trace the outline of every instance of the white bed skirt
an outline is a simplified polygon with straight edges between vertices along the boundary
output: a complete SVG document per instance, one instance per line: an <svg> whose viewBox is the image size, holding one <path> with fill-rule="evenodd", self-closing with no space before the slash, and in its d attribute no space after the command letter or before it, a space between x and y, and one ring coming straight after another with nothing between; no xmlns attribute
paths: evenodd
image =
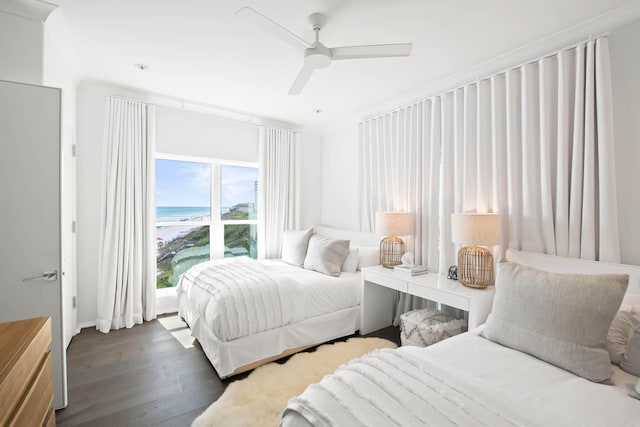
<svg viewBox="0 0 640 427"><path fill-rule="evenodd" d="M286 350L304 346L316 345L334 339L354 334L359 328L360 306L355 306L315 317L305 319L285 326L229 341L221 341L212 333L211 329L202 324L199 317L189 304L186 295L182 294L179 300L179 314L183 317L190 327L192 336L198 340L205 353L221 378L226 378L239 368L252 363L271 357L279 355Z"/></svg>

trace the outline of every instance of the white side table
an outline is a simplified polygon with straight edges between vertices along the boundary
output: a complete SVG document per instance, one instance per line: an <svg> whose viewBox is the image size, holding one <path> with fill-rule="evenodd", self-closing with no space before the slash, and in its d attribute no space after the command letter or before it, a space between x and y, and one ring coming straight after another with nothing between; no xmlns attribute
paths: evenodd
<svg viewBox="0 0 640 427"><path fill-rule="evenodd" d="M393 304L395 291L403 292L466 311L468 315L468 326L470 330L484 323L490 311L496 287L492 286L485 289L476 289L466 287L454 280L449 280L445 276L433 273L416 276L411 276L380 266L362 268L361 285L361 310L360 333L366 334L383 328L392 325L394 308Z"/></svg>

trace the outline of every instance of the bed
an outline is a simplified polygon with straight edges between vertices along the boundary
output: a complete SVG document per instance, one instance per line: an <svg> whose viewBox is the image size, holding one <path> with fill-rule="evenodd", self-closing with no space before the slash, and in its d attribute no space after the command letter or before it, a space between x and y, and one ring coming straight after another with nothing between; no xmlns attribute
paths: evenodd
<svg viewBox="0 0 640 427"><path fill-rule="evenodd" d="M344 271L335 277L285 263L280 260L252 260L248 258L227 258L197 265L184 275L177 288L180 315L190 327L192 336L196 338L220 377L225 378L250 370L260 365L330 340L353 334L359 329L360 307L360 272L354 268L352 272ZM379 239L373 235L318 226L314 232L327 238L349 240L351 249L360 248L360 261L370 263L377 258L376 251ZM224 276L225 299L217 302L215 294L220 289L205 286L204 281L218 282ZM216 276L209 276L212 267Z"/></svg>
<svg viewBox="0 0 640 427"><path fill-rule="evenodd" d="M579 353L565 361L554 361L555 352L530 347L525 353L526 339L505 346L504 338L495 332L496 319L502 321L510 315L501 304L498 286L493 310L486 324L475 329L426 348L406 346L395 350L381 350L350 362L317 384L310 385L301 395L291 399L283 414L282 426L377 425L425 425L446 426L450 425L599 426L640 426L640 401L629 396L639 378L617 365L610 364L609 354L605 350L607 376L611 378L602 382L602 366ZM629 274L628 285L620 286L614 283L619 278L612 276L611 293L619 292L616 297L598 296L603 302L588 301L598 290L586 278L589 293L573 295L566 300L576 302L567 312L586 310L591 314L585 322L598 322L596 318L607 311L606 304L619 304L614 319L618 319L622 307L629 303L635 311L640 301L640 267L592 262L509 250L507 256L511 264L499 269L499 275L516 271L541 275L537 270L526 270L526 266L555 273L608 274ZM565 277L551 274L567 283L553 282L552 292L563 292L570 287ZM564 327L561 311L547 319L560 330ZM536 334L538 345L542 348L546 333L528 325ZM630 339L637 344L638 316ZM624 356L628 363L631 356L637 364L639 354ZM527 311L527 307L518 307L517 296L513 303L519 311ZM507 332L507 336L520 327L514 323ZM535 307L537 296L532 295L531 307ZM603 327L606 335L610 321Z"/></svg>

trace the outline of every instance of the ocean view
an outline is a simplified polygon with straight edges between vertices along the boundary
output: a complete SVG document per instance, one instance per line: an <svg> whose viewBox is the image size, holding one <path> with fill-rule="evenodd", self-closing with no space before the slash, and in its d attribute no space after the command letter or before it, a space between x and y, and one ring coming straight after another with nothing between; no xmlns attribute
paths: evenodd
<svg viewBox="0 0 640 427"><path fill-rule="evenodd" d="M212 165L207 162L189 161L166 159L156 159L156 236L157 258L156 279L158 288L175 287L179 282L180 276L193 266L210 259L211 255L229 257L244 256L257 257L257 225L253 223L236 223L244 221L253 221L257 219L257 189L258 169L254 167L227 165L219 165L219 174L212 180ZM218 228L212 237L212 220ZM213 187L218 189L214 195ZM218 211L218 203L222 206ZM221 237L219 231L224 232Z"/></svg>
<svg viewBox="0 0 640 427"><path fill-rule="evenodd" d="M166 206L164 207L157 207L156 218L156 222L172 222L195 221L206 221L210 219L210 207L170 207ZM221 210L223 214L229 211L229 208L223 207Z"/></svg>

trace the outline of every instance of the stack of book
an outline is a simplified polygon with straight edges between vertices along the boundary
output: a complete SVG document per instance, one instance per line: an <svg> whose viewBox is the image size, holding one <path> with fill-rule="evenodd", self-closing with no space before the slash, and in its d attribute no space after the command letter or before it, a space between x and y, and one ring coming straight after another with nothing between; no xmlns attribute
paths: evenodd
<svg viewBox="0 0 640 427"><path fill-rule="evenodd" d="M411 276L415 276L425 274L429 272L426 266L417 265L413 264L403 264L401 265L397 265L394 267L394 271Z"/></svg>

